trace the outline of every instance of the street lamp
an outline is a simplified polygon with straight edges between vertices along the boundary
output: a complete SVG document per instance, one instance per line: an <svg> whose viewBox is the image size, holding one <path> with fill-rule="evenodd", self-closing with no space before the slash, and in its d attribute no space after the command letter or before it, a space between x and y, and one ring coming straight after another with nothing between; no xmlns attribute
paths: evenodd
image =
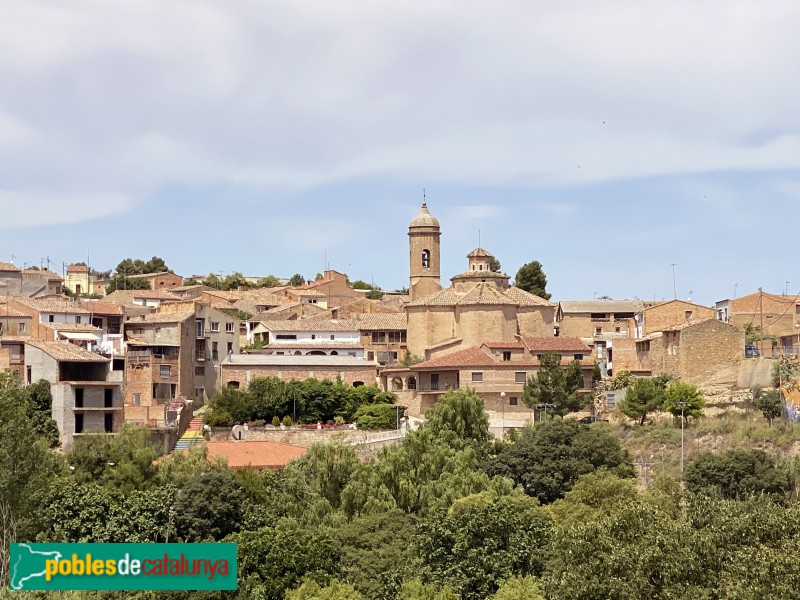
<svg viewBox="0 0 800 600"><path fill-rule="evenodd" d="M506 393L503 391L500 392L501 408L501 440L504 440L505 434L504 418Z"/></svg>
<svg viewBox="0 0 800 600"><path fill-rule="evenodd" d="M684 461L684 415L685 409L691 407L691 403L685 402L677 402L673 405L677 408L680 408L681 414L681 453L680 462L681 484L683 487Z"/></svg>

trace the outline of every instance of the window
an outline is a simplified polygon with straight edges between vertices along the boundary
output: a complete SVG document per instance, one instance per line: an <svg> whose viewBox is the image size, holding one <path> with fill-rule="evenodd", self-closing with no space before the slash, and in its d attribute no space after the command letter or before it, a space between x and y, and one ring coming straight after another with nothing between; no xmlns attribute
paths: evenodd
<svg viewBox="0 0 800 600"><path fill-rule="evenodd" d="M402 343L406 341L406 332L397 331L387 332L387 338L389 343Z"/></svg>
<svg viewBox="0 0 800 600"><path fill-rule="evenodd" d="M160 376L163 377L170 377L171 375L171 365L160 365Z"/></svg>
<svg viewBox="0 0 800 600"><path fill-rule="evenodd" d="M362 381L354 381L353 383L353 387L362 387L364 384L364 382Z"/></svg>
<svg viewBox="0 0 800 600"><path fill-rule="evenodd" d="M438 390L439 388L439 374L437 373L431 373L430 378L431 390Z"/></svg>
<svg viewBox="0 0 800 600"><path fill-rule="evenodd" d="M195 376L205 376L205 367L203 366L196 366L195 369Z"/></svg>
<svg viewBox="0 0 800 600"><path fill-rule="evenodd" d="M367 354L367 360L372 361L374 361L374 351L368 351Z"/></svg>
<svg viewBox="0 0 800 600"><path fill-rule="evenodd" d="M426 269L430 267L430 252L427 248L422 251L422 262L421 260L422 267Z"/></svg>
<svg viewBox="0 0 800 600"><path fill-rule="evenodd" d="M416 388L416 379L414 376L410 376L407 381L407 389L411 390L415 390Z"/></svg>
<svg viewBox="0 0 800 600"><path fill-rule="evenodd" d="M690 310L686 310L685 313L685 320L687 321L691 319L692 317L693 312Z"/></svg>
<svg viewBox="0 0 800 600"><path fill-rule="evenodd" d="M312 334L311 337L312 340L316 339L316 335L314 334Z"/></svg>
<svg viewBox="0 0 800 600"><path fill-rule="evenodd" d="M380 331L376 331L372 333L372 343L385 343L386 341L386 332Z"/></svg>
<svg viewBox="0 0 800 600"><path fill-rule="evenodd" d="M398 358L398 353L395 351L391 351L393 352L389 352L389 357L390 355L391 360L396 361Z"/></svg>
<svg viewBox="0 0 800 600"><path fill-rule="evenodd" d="M104 388L104 407L109 408L113 407L113 388Z"/></svg>
<svg viewBox="0 0 800 600"><path fill-rule="evenodd" d="M333 334L331 334L330 337L331 340L335 340L335 335Z"/></svg>
<svg viewBox="0 0 800 600"><path fill-rule="evenodd" d="M48 322L54 322L54 315L50 314L52 315L48 315Z"/></svg>
<svg viewBox="0 0 800 600"><path fill-rule="evenodd" d="M227 354L232 354L233 350L233 342L227 342Z"/></svg>
<svg viewBox="0 0 800 600"><path fill-rule="evenodd" d="M75 408L83 408L84 402L84 388L76 388L74 394L75 392Z"/></svg>
<svg viewBox="0 0 800 600"><path fill-rule="evenodd" d="M212 341L212 361L217 361L218 359L218 342L214 341L213 343Z"/></svg>
<svg viewBox="0 0 800 600"><path fill-rule="evenodd" d="M199 388L195 388L195 398L202 401L204 398L205 393L204 388L200 387Z"/></svg>
<svg viewBox="0 0 800 600"><path fill-rule="evenodd" d="M232 322L228 322L225 324L226 332L227 333L234 333L234 325Z"/></svg>
<svg viewBox="0 0 800 600"><path fill-rule="evenodd" d="M233 389L239 389L240 387L240 382L238 381L232 380L227 383L227 387Z"/></svg>
<svg viewBox="0 0 800 600"><path fill-rule="evenodd" d="M75 433L78 434L83 432L84 421L84 417L83 413L76 413L75 416Z"/></svg>
<svg viewBox="0 0 800 600"><path fill-rule="evenodd" d="M509 405L512 406L517 406L518 404L518 397L514 396L510 396L512 397L509 397Z"/></svg>
<svg viewBox="0 0 800 600"><path fill-rule="evenodd" d="M620 333L621 329L620 327L615 327L615 333Z"/></svg>
<svg viewBox="0 0 800 600"><path fill-rule="evenodd" d="M583 358L583 354L581 353L577 353L575 354L574 355L574 360L582 360Z"/></svg>
<svg viewBox="0 0 800 600"><path fill-rule="evenodd" d="M602 333L602 328L600 327L595 327L595 335L601 335Z"/></svg>
<svg viewBox="0 0 800 600"><path fill-rule="evenodd" d="M502 354L502 360L505 361L510 361L511 359L511 351L503 351Z"/></svg>
<svg viewBox="0 0 800 600"><path fill-rule="evenodd" d="M211 331L214 332L219 332L219 322L211 321Z"/></svg>
<svg viewBox="0 0 800 600"><path fill-rule="evenodd" d="M79 315L77 316L76 317L76 324L81 324L81 316Z"/></svg>
<svg viewBox="0 0 800 600"><path fill-rule="evenodd" d="M277 334L276 336L275 334L275 339L280 340L296 340L297 336L294 334Z"/></svg>
<svg viewBox="0 0 800 600"><path fill-rule="evenodd" d="M523 385L526 381L526 372L515 372L515 383L523 383Z"/></svg>
<svg viewBox="0 0 800 600"><path fill-rule="evenodd" d="M104 416L104 431L107 433L113 433L113 427L114 417L113 413L105 413Z"/></svg>
<svg viewBox="0 0 800 600"><path fill-rule="evenodd" d="M472 372L471 377L472 382L482 382L483 380L483 373L481 372Z"/></svg>
<svg viewBox="0 0 800 600"><path fill-rule="evenodd" d="M613 392L607 392L606 395L606 400L607 408L612 409L616 407L616 394Z"/></svg>
<svg viewBox="0 0 800 600"><path fill-rule="evenodd" d="M140 406L141 404L141 394L137 393L133 395L133 405L136 406Z"/></svg>

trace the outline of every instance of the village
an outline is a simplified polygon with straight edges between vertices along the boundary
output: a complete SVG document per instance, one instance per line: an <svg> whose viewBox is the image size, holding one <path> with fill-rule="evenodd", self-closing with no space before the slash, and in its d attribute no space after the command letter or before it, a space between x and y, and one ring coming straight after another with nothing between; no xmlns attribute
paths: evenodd
<svg viewBox="0 0 800 600"><path fill-rule="evenodd" d="M246 280L236 289L221 290L167 271L128 275L122 286L107 294L108 281L96 277L84 263L65 266L64 277L48 269L21 269L10 263L0 263L0 371L10 368L24 385L47 380L52 390L52 413L63 449L69 449L80 436L117 433L126 423L147 426L164 454L212 437L202 421L203 407L223 388L245 389L256 378L332 380L353 388L377 384L382 391L395 393L398 410L397 429L422 419L443 393L453 389L473 389L483 400L495 436L540 420L542 411L521 401L524 384L539 371L543 354L556 353L565 366L578 360L582 376L579 393L590 399L573 418L606 419L618 416L615 408L625 393L603 384L622 371L639 378L664 374L695 386L721 406L755 387L770 387L777 357L800 352L800 299L758 290L705 307L679 298L663 301L607 298L551 301L514 285L509 276L493 269L494 256L485 248L466 249L465 271L443 283L440 267L441 225L424 204L408 226L409 288L381 293L353 287L346 274L330 268L310 282L274 281L270 287L251 286ZM236 433L229 427L213 435L217 441L264 439L291 441L291 435L259 436L245 424Z"/></svg>

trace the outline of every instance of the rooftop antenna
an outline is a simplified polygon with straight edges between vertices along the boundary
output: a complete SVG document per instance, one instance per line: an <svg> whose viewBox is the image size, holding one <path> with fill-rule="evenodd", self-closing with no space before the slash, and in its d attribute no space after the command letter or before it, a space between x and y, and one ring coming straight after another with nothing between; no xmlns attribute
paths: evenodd
<svg viewBox="0 0 800 600"><path fill-rule="evenodd" d="M426 207L426 191L424 187L423 190L423 207Z"/></svg>
<svg viewBox="0 0 800 600"><path fill-rule="evenodd" d="M479 228L478 230L478 248L482 247L481 246L481 232Z"/></svg>
<svg viewBox="0 0 800 600"><path fill-rule="evenodd" d="M677 299L676 283L675 276L675 268L677 265L677 263L672 263L671 265L672 267L673 283L674 299Z"/></svg>

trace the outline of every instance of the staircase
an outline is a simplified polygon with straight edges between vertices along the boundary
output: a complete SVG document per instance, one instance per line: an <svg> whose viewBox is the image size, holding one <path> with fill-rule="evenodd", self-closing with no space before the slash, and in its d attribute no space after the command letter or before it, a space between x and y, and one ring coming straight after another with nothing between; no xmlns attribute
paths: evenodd
<svg viewBox="0 0 800 600"><path fill-rule="evenodd" d="M203 434L203 423L201 417L195 417L190 422L185 432L177 441L173 451L181 451L200 444L204 443L205 440Z"/></svg>

